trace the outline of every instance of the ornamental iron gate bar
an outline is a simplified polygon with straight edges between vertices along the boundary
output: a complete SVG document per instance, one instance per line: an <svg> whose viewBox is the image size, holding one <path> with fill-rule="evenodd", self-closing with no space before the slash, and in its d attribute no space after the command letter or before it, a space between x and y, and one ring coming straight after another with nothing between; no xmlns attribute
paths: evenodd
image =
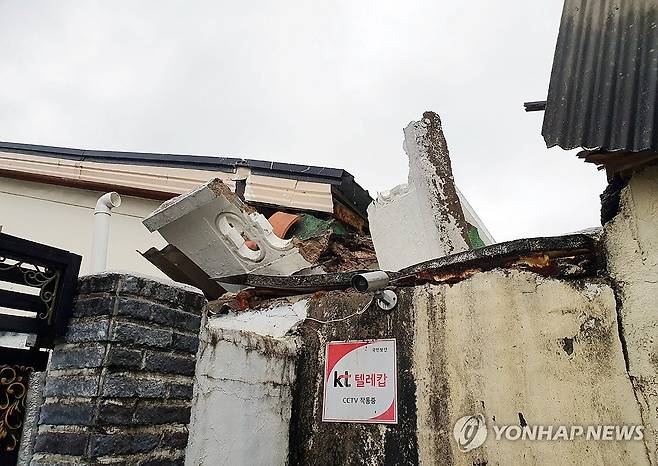
<svg viewBox="0 0 658 466"><path fill-rule="evenodd" d="M10 465L16 463L26 407L25 402L31 372L46 370L49 353L48 349L53 347L55 338L63 334L72 311L72 306L81 259L78 255L62 250L9 235L0 233L0 465ZM28 343L22 348L10 348L10 340L17 338Z"/></svg>
<svg viewBox="0 0 658 466"><path fill-rule="evenodd" d="M16 463L26 407L26 399L30 373L37 371L42 371L46 369L49 352L37 350L26 350L0 347L0 465L10 465Z"/></svg>

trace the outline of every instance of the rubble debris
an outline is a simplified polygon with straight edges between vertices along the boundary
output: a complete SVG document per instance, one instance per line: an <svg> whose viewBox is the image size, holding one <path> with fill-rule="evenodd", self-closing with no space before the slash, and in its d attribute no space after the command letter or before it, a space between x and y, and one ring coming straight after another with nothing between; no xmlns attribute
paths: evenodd
<svg viewBox="0 0 658 466"><path fill-rule="evenodd" d="M408 183L381 194L368 208L370 228L380 266L389 270L398 270L410 265L492 243L493 239L473 213L469 212L469 222L454 182L447 145L442 129L440 117L435 112L424 112L422 120L410 123L404 130L405 138L404 149L409 159Z"/></svg>
<svg viewBox="0 0 658 466"><path fill-rule="evenodd" d="M303 241L317 237L322 236L329 231L339 234L347 234L348 232L347 228L339 221L333 218L326 219L322 219L310 214L304 213L301 217L300 221L296 224L292 230L292 234L298 239Z"/></svg>
<svg viewBox="0 0 658 466"><path fill-rule="evenodd" d="M318 260L318 264L327 272L343 272L355 270L370 269L379 269L374 247L371 238L354 234L338 235L332 233L328 237L327 248L323 251Z"/></svg>
<svg viewBox="0 0 658 466"><path fill-rule="evenodd" d="M305 260L291 241L280 238L274 233L272 226L263 215L244 203L219 179L214 179L196 189L166 202L143 221L144 225L151 231L158 231L168 243L174 246L209 276L221 282L222 277L235 275L247 272L278 275L288 275L313 265ZM253 249L249 247L248 241L255 243L257 248Z"/></svg>
<svg viewBox="0 0 658 466"><path fill-rule="evenodd" d="M256 290L252 288L243 290L237 293L228 292L224 294L218 299L209 302L207 306L208 313L211 315L222 315L231 312L243 311L249 309L258 309L263 303L270 302L273 298L277 298L284 295L276 290Z"/></svg>
<svg viewBox="0 0 658 466"><path fill-rule="evenodd" d="M345 272L354 270L373 269L379 269L372 240L368 237L355 234L337 234L330 231L319 237L295 242L303 256L310 262L316 264L316 269L320 269L324 272Z"/></svg>

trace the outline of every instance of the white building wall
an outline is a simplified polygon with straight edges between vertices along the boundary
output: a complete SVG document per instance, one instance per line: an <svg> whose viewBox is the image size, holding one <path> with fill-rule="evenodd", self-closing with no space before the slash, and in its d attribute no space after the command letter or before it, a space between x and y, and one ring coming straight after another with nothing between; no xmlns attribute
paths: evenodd
<svg viewBox="0 0 658 466"><path fill-rule="evenodd" d="M82 256L81 274L88 274L93 230L93 211L97 200L104 192L72 188L43 183L31 182L0 177L0 222L2 232L73 252ZM120 207L113 210L111 225L108 261L108 269L133 272L162 278L166 278L159 270L140 255L137 250L143 252L151 247L161 248L167 244L158 233L150 233L140 221L160 205L162 201L122 195L122 203Z"/></svg>

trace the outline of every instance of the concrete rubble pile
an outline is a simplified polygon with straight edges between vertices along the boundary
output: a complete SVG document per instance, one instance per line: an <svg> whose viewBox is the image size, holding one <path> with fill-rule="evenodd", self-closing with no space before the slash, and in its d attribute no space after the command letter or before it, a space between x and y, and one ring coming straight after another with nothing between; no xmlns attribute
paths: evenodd
<svg viewBox="0 0 658 466"><path fill-rule="evenodd" d="M315 274L356 269L377 268L375 253L369 236L358 232L350 226L335 218L324 219L306 212L293 213L277 211L267 218L255 206L245 203L219 179L214 179L194 190L165 202L142 222L151 232L158 231L169 244L161 252L153 248L142 254L173 279L201 288L209 299L216 299L226 291L237 291L243 287L226 283L223 279L248 273L281 276Z"/></svg>

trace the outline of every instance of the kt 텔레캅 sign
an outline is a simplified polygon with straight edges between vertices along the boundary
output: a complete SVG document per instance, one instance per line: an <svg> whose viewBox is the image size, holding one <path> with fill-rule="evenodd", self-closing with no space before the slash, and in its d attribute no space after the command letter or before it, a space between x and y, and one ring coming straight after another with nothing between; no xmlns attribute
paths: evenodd
<svg viewBox="0 0 658 466"><path fill-rule="evenodd" d="M329 342L326 348L325 359L323 411L322 421L331 422L380 423L397 424L397 388L396 339L383 339L366 341L343 341Z"/></svg>

